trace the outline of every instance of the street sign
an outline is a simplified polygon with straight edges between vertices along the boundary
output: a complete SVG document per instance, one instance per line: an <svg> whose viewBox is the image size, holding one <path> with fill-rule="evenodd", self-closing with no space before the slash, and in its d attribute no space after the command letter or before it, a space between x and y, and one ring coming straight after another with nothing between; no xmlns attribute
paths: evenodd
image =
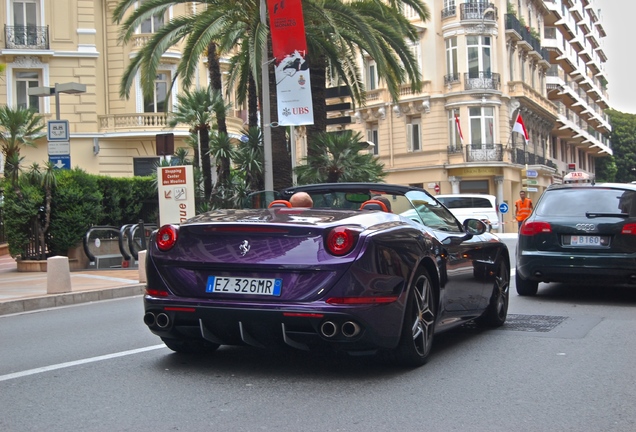
<svg viewBox="0 0 636 432"><path fill-rule="evenodd" d="M538 188L534 187L527 187L526 190L528 192L538 192Z"/></svg>
<svg viewBox="0 0 636 432"><path fill-rule="evenodd" d="M51 156L50 154L49 158L49 162L53 163L55 169L71 169L71 162L70 155L61 155Z"/></svg>
<svg viewBox="0 0 636 432"><path fill-rule="evenodd" d="M48 141L69 141L70 137L69 132L69 120L49 120L48 122L47 137Z"/></svg>
<svg viewBox="0 0 636 432"><path fill-rule="evenodd" d="M159 217L161 225L172 223L177 224L195 216L194 185L193 168L190 164L186 166L162 167L158 168Z"/></svg>
<svg viewBox="0 0 636 432"><path fill-rule="evenodd" d="M530 178L534 178L538 177L538 172L535 170L527 170L526 173L526 177Z"/></svg>
<svg viewBox="0 0 636 432"><path fill-rule="evenodd" d="M499 206L499 211L503 214L507 213L509 210L509 208L507 204L505 203L501 203Z"/></svg>
<svg viewBox="0 0 636 432"><path fill-rule="evenodd" d="M534 179L526 179L525 182L528 186L537 186L539 183L539 181Z"/></svg>
<svg viewBox="0 0 636 432"><path fill-rule="evenodd" d="M66 141L52 141L48 143L48 153L50 156L63 155L70 155L70 142Z"/></svg>

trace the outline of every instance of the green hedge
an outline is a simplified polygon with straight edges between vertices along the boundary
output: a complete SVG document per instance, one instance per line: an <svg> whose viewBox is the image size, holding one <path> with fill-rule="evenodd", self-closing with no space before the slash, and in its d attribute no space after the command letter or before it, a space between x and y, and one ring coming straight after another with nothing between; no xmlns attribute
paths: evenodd
<svg viewBox="0 0 636 432"><path fill-rule="evenodd" d="M53 191L52 198L48 246L51 255L67 255L69 249L81 243L90 226L103 225L122 226L126 224L137 223L141 220L148 224L156 224L158 217L158 203L156 181L149 177L117 178L92 175L78 168L71 170L60 170L55 172L57 184ZM11 185L5 182L4 217L10 254L13 256L22 255L29 243L34 217L41 215L44 207L44 189L20 181L21 199L16 193Z"/></svg>

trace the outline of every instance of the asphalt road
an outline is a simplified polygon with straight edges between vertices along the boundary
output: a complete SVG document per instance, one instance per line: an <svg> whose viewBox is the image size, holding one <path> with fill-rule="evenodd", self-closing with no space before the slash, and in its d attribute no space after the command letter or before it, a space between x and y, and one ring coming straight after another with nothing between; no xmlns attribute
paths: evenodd
<svg viewBox="0 0 636 432"><path fill-rule="evenodd" d="M371 358L309 354L295 351L269 352L251 348L224 347L208 358L180 356L168 350L143 326L141 297L135 297L0 317L0 431L9 431L341 431L636 431L636 368L636 290L597 288L574 289L553 284L540 286L540 295L534 298L518 297L513 286L508 321L502 329L485 331L468 326L437 337L430 362L422 368L409 370L389 366Z"/></svg>

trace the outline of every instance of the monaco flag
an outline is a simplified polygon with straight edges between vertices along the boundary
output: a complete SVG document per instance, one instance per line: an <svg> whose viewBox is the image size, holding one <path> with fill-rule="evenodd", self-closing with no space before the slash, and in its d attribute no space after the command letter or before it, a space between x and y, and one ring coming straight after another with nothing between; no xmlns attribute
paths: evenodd
<svg viewBox="0 0 636 432"><path fill-rule="evenodd" d="M523 136L525 140L526 144L528 144L529 138L529 136L522 118L520 114L518 114L516 120L512 129L512 132L517 132L523 135Z"/></svg>
<svg viewBox="0 0 636 432"><path fill-rule="evenodd" d="M458 134L462 145L464 144L464 141L459 118L457 114L455 114L455 121L457 129Z"/></svg>

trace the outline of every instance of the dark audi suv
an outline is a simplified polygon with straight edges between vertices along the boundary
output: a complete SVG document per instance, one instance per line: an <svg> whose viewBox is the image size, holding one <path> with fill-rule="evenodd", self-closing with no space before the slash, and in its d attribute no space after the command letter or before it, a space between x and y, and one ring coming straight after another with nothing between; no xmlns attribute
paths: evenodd
<svg viewBox="0 0 636 432"><path fill-rule="evenodd" d="M516 287L519 295L536 295L539 282L598 283L604 285L636 284L636 184L606 184L580 183L550 186L539 199L532 214L521 226L516 255Z"/></svg>

